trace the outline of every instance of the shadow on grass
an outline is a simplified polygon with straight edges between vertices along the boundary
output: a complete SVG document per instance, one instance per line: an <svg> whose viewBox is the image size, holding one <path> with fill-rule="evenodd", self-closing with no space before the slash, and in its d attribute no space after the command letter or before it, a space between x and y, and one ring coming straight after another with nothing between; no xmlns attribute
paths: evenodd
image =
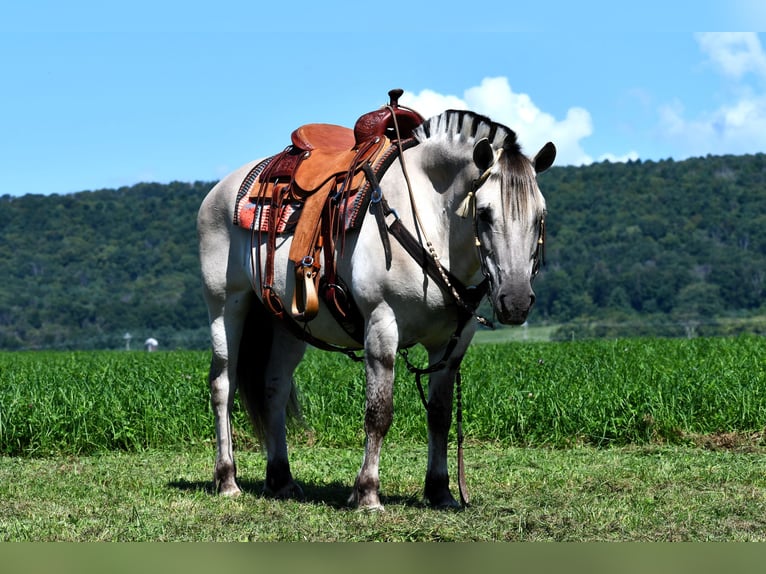
<svg viewBox="0 0 766 574"><path fill-rule="evenodd" d="M308 504L323 504L339 510L352 508L347 502L352 489L350 484L335 482L322 484L299 482L305 496L300 502ZM211 495L215 495L215 489L212 481L189 481L184 479L169 482L168 487L184 492L204 492ZM418 497L393 494L388 496L381 492L381 501L384 506L388 504L410 507L426 507L422 499ZM263 498L270 498L263 494L264 486L264 481L238 480L239 485L243 493Z"/></svg>

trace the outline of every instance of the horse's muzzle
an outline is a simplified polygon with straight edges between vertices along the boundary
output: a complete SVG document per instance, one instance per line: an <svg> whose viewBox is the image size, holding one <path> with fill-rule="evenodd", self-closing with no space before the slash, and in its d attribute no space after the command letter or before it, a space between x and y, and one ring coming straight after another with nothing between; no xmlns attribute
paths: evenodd
<svg viewBox="0 0 766 574"><path fill-rule="evenodd" d="M526 288L518 288L501 290L493 300L493 305L497 318L502 324L511 325L521 325L526 321L529 313L535 301L535 293L528 285Z"/></svg>

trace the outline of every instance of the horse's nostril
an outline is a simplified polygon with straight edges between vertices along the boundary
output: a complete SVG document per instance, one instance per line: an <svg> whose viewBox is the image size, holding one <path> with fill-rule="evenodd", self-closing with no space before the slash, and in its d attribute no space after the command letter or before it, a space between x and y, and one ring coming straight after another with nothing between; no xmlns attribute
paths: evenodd
<svg viewBox="0 0 766 574"><path fill-rule="evenodd" d="M535 304L536 297L534 293L531 293L530 298L530 307Z"/></svg>

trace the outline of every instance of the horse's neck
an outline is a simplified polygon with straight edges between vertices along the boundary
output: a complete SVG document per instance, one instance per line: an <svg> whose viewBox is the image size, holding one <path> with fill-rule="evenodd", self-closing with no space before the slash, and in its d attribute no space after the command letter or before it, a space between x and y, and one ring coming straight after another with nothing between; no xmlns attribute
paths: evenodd
<svg viewBox="0 0 766 574"><path fill-rule="evenodd" d="M462 218L455 212L467 193L470 183L469 164L458 170L453 164L447 165L435 164L427 148L418 146L404 152L404 165L409 176L409 188L400 162L396 162L390 169L387 175L393 176L390 189L394 190L388 200L390 205L396 209L406 226L426 247L430 244L434 253L446 268L467 285L472 284L480 278L480 265L475 244L473 217Z"/></svg>

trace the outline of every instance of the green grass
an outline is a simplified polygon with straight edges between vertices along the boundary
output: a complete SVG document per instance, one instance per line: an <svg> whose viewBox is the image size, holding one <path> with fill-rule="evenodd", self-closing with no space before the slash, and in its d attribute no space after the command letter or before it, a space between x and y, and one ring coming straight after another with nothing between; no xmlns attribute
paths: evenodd
<svg viewBox="0 0 766 574"><path fill-rule="evenodd" d="M180 352L154 354L118 352L27 352L0 354L0 453L13 455L82 454L114 449L133 451L154 447L195 444L209 436L210 418L206 385L206 357L204 353Z"/></svg>
<svg viewBox="0 0 766 574"><path fill-rule="evenodd" d="M225 500L209 492L215 447L206 380L208 352L0 353L0 540L193 540L460 541L727 540L766 540L766 462L763 432L766 427L766 341L758 336L732 338L680 340L642 339L556 343L485 343L471 347L463 367L467 473L471 504L464 512L436 512L423 506L421 499L425 469L425 417L412 376L398 363L395 396L395 419L382 453L381 478L385 513L371 515L350 510L344 505L362 457L364 382L362 366L339 355L311 351L297 373L306 423L289 434L293 472L307 494L306 502L275 501L261 496L266 463L240 408L235 409L234 423L237 460L244 496ZM424 353L414 350L414 360L424 362Z"/></svg>
<svg viewBox="0 0 766 574"><path fill-rule="evenodd" d="M420 447L398 445L385 449L381 464L384 513L362 513L344 506L359 462L358 450L299 446L292 450L295 473L305 487L307 501L276 501L261 496L265 460L258 453L241 452L238 459L244 494L234 499L213 496L208 489L213 453L200 451L147 451L141 454L117 452L84 457L0 458L0 541L570 541L766 541L766 458L760 450L716 451L680 446L654 446L613 448L525 449L473 444L467 451L467 471L471 505L463 512L436 511L423 506L420 500L426 452Z"/></svg>
<svg viewBox="0 0 766 574"><path fill-rule="evenodd" d="M766 340L760 336L682 340L638 339L560 343L482 344L471 347L463 367L466 438L517 446L620 445L660 442L685 443L700 435L720 433L760 433L766 426ZM206 379L208 352L127 353L121 352L61 353L0 353L0 455L88 454L108 450L140 451L144 449L208 444L213 434ZM292 441L332 446L357 446L363 442L364 368L341 355L310 351L296 374L304 410L305 426L292 432ZM425 415L412 377L399 361L395 389L395 419L388 441L422 443L425 439ZM234 424L239 439L246 442L250 428L241 409L235 409ZM425 355L417 349L412 354L416 362L424 363Z"/></svg>

